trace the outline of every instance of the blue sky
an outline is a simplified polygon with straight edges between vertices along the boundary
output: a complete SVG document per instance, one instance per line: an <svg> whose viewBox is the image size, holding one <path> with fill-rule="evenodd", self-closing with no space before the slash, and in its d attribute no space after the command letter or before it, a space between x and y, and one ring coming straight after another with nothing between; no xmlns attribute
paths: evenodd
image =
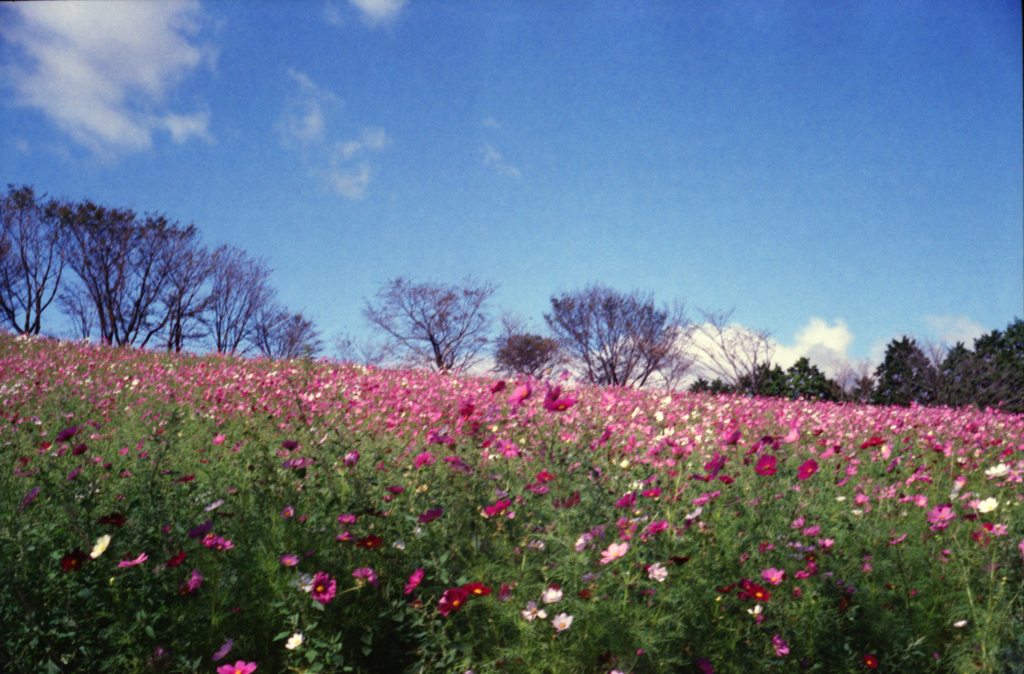
<svg viewBox="0 0 1024 674"><path fill-rule="evenodd" d="M370 335L360 311L379 283L396 276L452 283L472 274L499 284L492 311L516 310L540 332L551 295L597 282L697 308L730 309L740 325L772 331L783 366L805 353L877 359L891 339L906 334L937 341L971 340L1024 314L1024 107L1020 3L1015 0L926 2L604 2L385 0L258 2L17 3L0 7L0 168L4 183L31 184L40 192L151 212L198 226L210 247L229 242L269 261L282 304L313 316L325 337ZM48 329L60 332L56 313Z"/></svg>

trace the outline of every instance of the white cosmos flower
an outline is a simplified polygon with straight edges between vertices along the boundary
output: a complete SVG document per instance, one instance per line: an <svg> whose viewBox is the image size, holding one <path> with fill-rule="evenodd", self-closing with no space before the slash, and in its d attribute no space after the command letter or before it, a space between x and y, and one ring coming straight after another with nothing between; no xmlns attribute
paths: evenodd
<svg viewBox="0 0 1024 674"><path fill-rule="evenodd" d="M294 650L303 643L304 637L302 633L294 633L288 640L285 645L285 648L289 650Z"/></svg>
<svg viewBox="0 0 1024 674"><path fill-rule="evenodd" d="M95 559L104 553L110 543L111 537L110 535L104 535L99 537L90 554L90 559Z"/></svg>
<svg viewBox="0 0 1024 674"><path fill-rule="evenodd" d="M986 470L985 475L991 478L1002 477L1009 473L1009 467L1002 463Z"/></svg>
<svg viewBox="0 0 1024 674"><path fill-rule="evenodd" d="M990 497L979 502L977 508L980 513L987 513L992 511L997 508L999 504L998 500L992 497Z"/></svg>

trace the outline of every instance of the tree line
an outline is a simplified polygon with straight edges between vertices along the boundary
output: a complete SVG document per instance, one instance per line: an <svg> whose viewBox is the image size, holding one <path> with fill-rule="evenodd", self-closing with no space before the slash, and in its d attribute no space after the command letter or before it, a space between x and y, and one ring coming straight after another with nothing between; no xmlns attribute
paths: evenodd
<svg viewBox="0 0 1024 674"><path fill-rule="evenodd" d="M88 200L77 202L37 196L32 186L10 186L0 202L0 324L20 334L40 334L42 314L55 306L68 319L75 338L96 338L116 346L162 347L179 353L186 346L205 345L221 353L237 354L254 353L273 358L317 354L323 343L311 319L282 307L270 282L271 271L265 260L255 258L242 250L225 244L212 250L202 243L199 230L193 225L184 226L159 214L138 214L129 209L105 207Z"/></svg>
<svg viewBox="0 0 1024 674"><path fill-rule="evenodd" d="M1024 413L1024 323L1019 319L974 341L973 350L960 343L949 349L903 337L888 344L883 362L872 373L865 364L840 363L830 379L804 356L786 370L773 363L774 343L769 332L731 324L731 312L700 310L696 319L689 318L683 304L657 305L651 293L620 291L598 284L553 295L544 318L545 335L530 330L524 318L503 312L497 335L488 303L498 286L472 277L455 284L414 281L400 276L382 283L373 298L364 301L363 316L378 337L360 342L342 336L335 343L342 360L429 368L443 372L469 369L489 355L497 373L544 377L567 369L585 382L613 386L678 388L691 381L689 391L893 405L974 405ZM256 353L274 359L317 355L325 346L312 320L279 305L266 262L227 244L211 250L202 244L199 229L168 220L165 216L36 196L32 187L9 187L0 204L0 323L19 333L39 334L42 314L54 304L71 323L76 337L100 339L112 345L165 348L171 352L201 345L228 354Z"/></svg>

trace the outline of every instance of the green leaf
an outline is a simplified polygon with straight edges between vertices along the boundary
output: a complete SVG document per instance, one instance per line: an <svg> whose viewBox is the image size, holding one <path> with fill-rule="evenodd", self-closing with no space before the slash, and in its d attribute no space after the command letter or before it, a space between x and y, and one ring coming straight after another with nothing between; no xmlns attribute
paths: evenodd
<svg viewBox="0 0 1024 674"><path fill-rule="evenodd" d="M155 639L156 639L156 635L152 627L147 625L145 628L145 632L150 638Z"/></svg>
<svg viewBox="0 0 1024 674"><path fill-rule="evenodd" d="M312 664L319 654L317 651L310 649L305 654L306 659Z"/></svg>
<svg viewBox="0 0 1024 674"><path fill-rule="evenodd" d="M368 656L372 652L372 648L368 646L363 646L361 650L364 656Z"/></svg>
<svg viewBox="0 0 1024 674"><path fill-rule="evenodd" d="M325 611L325 609L324 605L317 601L313 601L313 607L317 610L321 611L321 612Z"/></svg>
<svg viewBox="0 0 1024 674"><path fill-rule="evenodd" d="M272 641L278 641L287 638L291 633L290 631L286 631L280 633L273 638Z"/></svg>

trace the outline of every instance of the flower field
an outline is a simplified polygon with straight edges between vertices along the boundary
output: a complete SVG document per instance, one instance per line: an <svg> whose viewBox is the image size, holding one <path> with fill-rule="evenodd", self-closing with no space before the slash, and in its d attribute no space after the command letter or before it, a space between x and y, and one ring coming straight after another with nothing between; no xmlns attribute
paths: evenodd
<svg viewBox="0 0 1024 674"><path fill-rule="evenodd" d="M181 356L0 335L0 670L7 672L529 672L618 674L648 672L1024 672L1024 417L989 410L879 407L578 386L569 382L514 381L366 368L323 362Z"/></svg>

